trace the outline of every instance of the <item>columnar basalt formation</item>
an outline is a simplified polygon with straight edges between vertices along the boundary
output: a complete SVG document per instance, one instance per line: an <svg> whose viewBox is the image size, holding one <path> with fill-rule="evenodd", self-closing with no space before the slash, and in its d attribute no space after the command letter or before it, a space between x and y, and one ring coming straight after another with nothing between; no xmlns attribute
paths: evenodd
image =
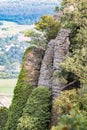
<svg viewBox="0 0 87 130"><path fill-rule="evenodd" d="M70 43L69 39L70 31L69 29L61 29L57 36L55 40L51 40L48 44L42 63L40 72L40 76L38 82L38 86L44 86L50 89L51 90L52 98L52 106L54 106L53 105L54 99L60 95L61 89L64 85L62 80L58 76L58 75L61 71L61 67L60 64L65 60L66 56L68 53ZM51 115L51 125L56 125L57 123L57 116L56 111L52 108L54 107L52 107Z"/></svg>
<svg viewBox="0 0 87 130"><path fill-rule="evenodd" d="M48 49L46 49L44 57L42 63L41 67L40 74L38 82L38 86L45 86L49 88L50 90L52 88L52 84L53 70L53 64L54 54L54 50L55 40L52 40L48 43L47 48Z"/></svg>
<svg viewBox="0 0 87 130"><path fill-rule="evenodd" d="M59 96L59 92L62 86L62 83L58 82L62 80L59 80L59 76L58 78L57 75L60 71L61 72L60 62L61 64L65 59L68 52L70 42L69 40L70 30L68 29L61 29L57 36L55 40L52 40L48 43L47 48L45 52L44 58L43 58L41 67L40 72L40 74L38 82L38 86L44 86L49 88L50 90L51 88L52 94L53 99L58 96Z"/></svg>
<svg viewBox="0 0 87 130"><path fill-rule="evenodd" d="M51 114L51 120L50 127L53 125L57 125L57 114L53 106L54 99L60 95L61 90L64 85L63 82L59 76L58 76L61 71L61 66L60 64L64 61L69 50L70 40L69 42L70 30L68 29L61 29L56 38L56 39L50 41L48 44L44 54L44 50L40 48L34 47L31 48L26 51L23 60L22 69L19 76L18 82L15 88L14 95L12 103L10 110L11 114L10 112L7 123L7 130L11 130L10 127L11 126L15 123L14 127L17 126L18 121L21 116L26 103L29 96L32 92L31 87L31 85L33 89L37 87L38 86L43 86L48 88L51 92L51 101L52 105ZM12 122L9 121L10 118ZM16 122L13 121L17 120L16 121ZM13 114L16 113L15 115ZM20 110L20 114L19 112ZM15 130L15 128L13 129Z"/></svg>
<svg viewBox="0 0 87 130"><path fill-rule="evenodd" d="M67 29L61 29L61 30L58 34L55 40L54 54L53 67L54 70L53 73L52 88L52 98L54 99L59 96L60 90L61 92L61 87L63 87L63 81L60 80L62 79L58 77L58 75L61 71L61 65L59 65L63 62L64 62L65 59L67 54L68 54L70 42L69 39L70 34L70 30L69 29L65 30Z"/></svg>
<svg viewBox="0 0 87 130"><path fill-rule="evenodd" d="M60 95L61 89L64 85L63 80L62 82L61 77L58 76L61 71L61 65L59 65L63 62L64 62L65 59L67 54L68 54L70 42L69 40L70 30L66 29L68 30L62 29L58 34L55 40L54 54L53 67L54 71L53 72L52 89L51 92L52 90L52 103L51 118L51 126L54 125L56 125L58 123L57 118L58 117L56 112L54 108L53 109L53 105L54 99Z"/></svg>
<svg viewBox="0 0 87 130"><path fill-rule="evenodd" d="M27 72L28 72L26 80L26 82L28 78L29 82L33 87L34 89L38 84L38 80L40 73L41 63L43 58L44 52L44 50L40 48L33 47L33 48L29 50L29 51L26 55L24 63L24 67Z"/></svg>

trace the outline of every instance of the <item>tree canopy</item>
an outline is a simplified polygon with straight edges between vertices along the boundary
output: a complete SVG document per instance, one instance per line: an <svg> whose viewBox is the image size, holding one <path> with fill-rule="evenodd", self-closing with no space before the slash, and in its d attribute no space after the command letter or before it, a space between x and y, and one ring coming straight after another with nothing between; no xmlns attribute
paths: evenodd
<svg viewBox="0 0 87 130"><path fill-rule="evenodd" d="M60 21L54 19L54 17L49 15L44 15L46 16L42 16L40 20L34 25L36 25L36 29L37 29L44 32L45 35L48 41L50 41L50 40L55 38L56 37L58 32L60 29Z"/></svg>

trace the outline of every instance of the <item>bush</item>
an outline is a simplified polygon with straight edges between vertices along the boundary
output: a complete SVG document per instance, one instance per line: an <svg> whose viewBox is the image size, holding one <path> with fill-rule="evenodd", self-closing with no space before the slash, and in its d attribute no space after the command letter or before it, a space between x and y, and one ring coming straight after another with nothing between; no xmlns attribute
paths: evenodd
<svg viewBox="0 0 87 130"><path fill-rule="evenodd" d="M56 98L54 102L54 108L56 108L58 114L60 114L60 115L69 113L70 110L74 108L76 108L80 105L77 104L79 104L78 99L79 97L76 90L74 89L72 90L68 90L64 92L61 92L61 93L60 97Z"/></svg>
<svg viewBox="0 0 87 130"><path fill-rule="evenodd" d="M42 16L40 20L36 23L36 29L40 30L41 31L45 32L45 35L48 41L50 41L50 40L55 38L56 37L58 32L59 32L60 28L60 21L54 19L54 17L49 15L44 15L46 16Z"/></svg>
<svg viewBox="0 0 87 130"><path fill-rule="evenodd" d="M28 73L24 67L24 63L26 54L28 51L29 50L26 50L23 60L23 62L22 69L18 78L18 81L14 91L14 95L11 106L10 105L8 116L8 120L5 127L6 130L16 130L17 128L18 121L22 114L23 110L23 108L24 108L28 97L32 90L32 87L29 83Z"/></svg>
<svg viewBox="0 0 87 130"><path fill-rule="evenodd" d="M53 127L52 130L72 130L70 129L77 130L86 130L87 128L87 89L85 88L80 88L80 89L76 91L77 90L73 90L62 92L62 93L59 98L55 100L54 107L55 107L57 111L60 116L59 117L58 125L57 127Z"/></svg>
<svg viewBox="0 0 87 130"><path fill-rule="evenodd" d="M52 130L87 130L87 117L80 112L78 112L74 110L73 110L71 111L69 112L71 113L64 115L62 115L59 120L59 123L57 127L53 127Z"/></svg>
<svg viewBox="0 0 87 130"><path fill-rule="evenodd" d="M37 88L33 90L27 101L26 105L23 112L23 116L20 118L19 123L17 129L18 130L47 130L48 125L50 121L50 94L48 89L44 87L37 87Z"/></svg>
<svg viewBox="0 0 87 130"><path fill-rule="evenodd" d="M4 107L0 107L0 130L4 130L3 129L8 117L8 109Z"/></svg>

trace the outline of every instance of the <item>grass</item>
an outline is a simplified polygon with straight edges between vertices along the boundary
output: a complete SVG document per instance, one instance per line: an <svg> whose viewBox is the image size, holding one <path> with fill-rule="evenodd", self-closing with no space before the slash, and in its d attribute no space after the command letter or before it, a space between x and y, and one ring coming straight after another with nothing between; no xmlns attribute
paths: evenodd
<svg viewBox="0 0 87 130"><path fill-rule="evenodd" d="M0 79L0 93L9 94L13 94L14 88L17 82L17 79Z"/></svg>

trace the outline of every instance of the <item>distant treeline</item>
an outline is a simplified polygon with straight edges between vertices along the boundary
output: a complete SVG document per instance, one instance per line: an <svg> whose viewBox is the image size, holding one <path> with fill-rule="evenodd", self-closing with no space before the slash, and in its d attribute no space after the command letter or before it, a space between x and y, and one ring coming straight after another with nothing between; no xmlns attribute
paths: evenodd
<svg viewBox="0 0 87 130"><path fill-rule="evenodd" d="M10 15L0 14L0 20L9 21L15 22L19 24L33 24L38 21L41 15L39 14L40 15L36 14L24 15Z"/></svg>

